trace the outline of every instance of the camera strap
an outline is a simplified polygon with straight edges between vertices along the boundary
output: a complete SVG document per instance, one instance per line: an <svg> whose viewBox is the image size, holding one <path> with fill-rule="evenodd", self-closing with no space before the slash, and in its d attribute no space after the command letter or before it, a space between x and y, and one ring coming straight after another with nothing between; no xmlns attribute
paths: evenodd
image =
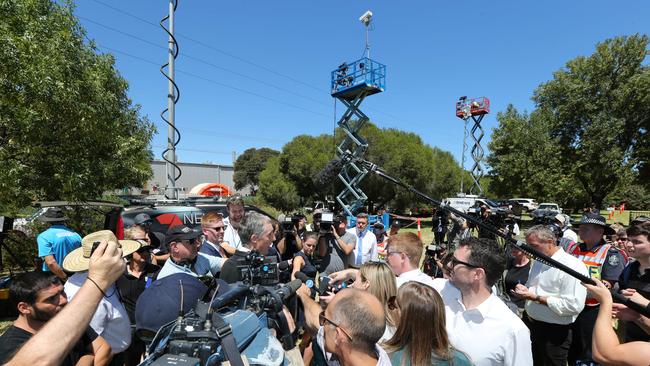
<svg viewBox="0 0 650 366"><path fill-rule="evenodd" d="M227 360L234 366L244 366L243 361L232 332L230 324L226 323L222 317L215 313L212 316L213 325L220 340L222 349L225 354Z"/></svg>

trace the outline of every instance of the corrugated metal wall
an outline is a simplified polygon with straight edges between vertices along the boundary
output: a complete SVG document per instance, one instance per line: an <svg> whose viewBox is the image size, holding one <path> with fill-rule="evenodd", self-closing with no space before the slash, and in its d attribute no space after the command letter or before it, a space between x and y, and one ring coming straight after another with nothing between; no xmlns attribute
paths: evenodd
<svg viewBox="0 0 650 366"><path fill-rule="evenodd" d="M188 193L195 186L202 183L219 183L227 185L232 190L234 190L234 166L210 164L184 163L178 163L182 171L182 174L175 186L184 188L184 192ZM166 183L166 169L164 161L156 160L152 162L152 168L154 176L152 180L148 181L143 189L145 194L160 194ZM136 195L141 194L141 190L135 189L131 189L130 194ZM244 194L249 194L249 188L237 192Z"/></svg>

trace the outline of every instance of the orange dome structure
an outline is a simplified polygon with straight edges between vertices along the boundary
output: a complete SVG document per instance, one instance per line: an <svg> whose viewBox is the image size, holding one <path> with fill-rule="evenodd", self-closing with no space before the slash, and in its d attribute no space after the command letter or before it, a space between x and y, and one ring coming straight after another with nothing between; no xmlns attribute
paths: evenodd
<svg viewBox="0 0 650 366"><path fill-rule="evenodd" d="M211 197L226 197L231 195L230 188L226 185L218 183L202 183L195 186L190 190L189 195L197 195Z"/></svg>

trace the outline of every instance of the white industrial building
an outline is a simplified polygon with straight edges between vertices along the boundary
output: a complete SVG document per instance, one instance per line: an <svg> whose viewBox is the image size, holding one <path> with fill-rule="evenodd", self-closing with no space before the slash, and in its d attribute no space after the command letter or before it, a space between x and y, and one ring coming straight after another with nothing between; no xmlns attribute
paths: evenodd
<svg viewBox="0 0 650 366"><path fill-rule="evenodd" d="M227 185L231 191L235 191L234 186L234 167L230 165L211 164L201 163L184 163L177 163L181 170L182 174L176 183L176 187L181 188L181 194L185 193L189 193L192 188L203 183L217 183ZM123 193L133 195L155 195L162 194L166 183L166 162L158 159L151 162L153 173L153 178L146 183L142 189L135 188ZM248 194L250 189L246 188L237 192L244 194Z"/></svg>

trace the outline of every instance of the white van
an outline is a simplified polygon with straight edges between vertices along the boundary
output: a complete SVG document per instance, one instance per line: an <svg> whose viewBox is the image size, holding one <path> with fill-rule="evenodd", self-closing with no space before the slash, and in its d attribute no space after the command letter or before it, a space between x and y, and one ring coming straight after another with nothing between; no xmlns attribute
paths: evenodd
<svg viewBox="0 0 650 366"><path fill-rule="evenodd" d="M485 198L481 198L476 195L468 195L458 194L458 197L447 198L443 201L448 205L462 212L467 213L471 209L475 209L481 206L487 206L491 210L493 214L505 213L504 209L498 207L494 202L490 200Z"/></svg>

